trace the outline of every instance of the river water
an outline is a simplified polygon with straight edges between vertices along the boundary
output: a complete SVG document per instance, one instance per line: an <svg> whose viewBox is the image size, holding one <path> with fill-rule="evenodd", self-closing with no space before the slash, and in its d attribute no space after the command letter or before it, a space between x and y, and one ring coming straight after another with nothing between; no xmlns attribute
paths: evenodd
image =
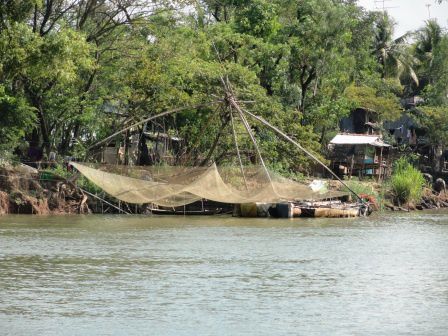
<svg viewBox="0 0 448 336"><path fill-rule="evenodd" d="M65 217L9 216L0 217L0 335L367 335L448 335L448 213L416 213L409 214L390 214L358 219L296 219L292 220L242 219L227 217L182 217L70 216Z"/></svg>

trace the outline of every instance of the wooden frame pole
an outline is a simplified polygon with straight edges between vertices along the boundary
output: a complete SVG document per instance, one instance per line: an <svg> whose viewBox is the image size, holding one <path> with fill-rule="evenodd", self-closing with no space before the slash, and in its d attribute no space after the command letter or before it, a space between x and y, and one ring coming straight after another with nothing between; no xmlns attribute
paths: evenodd
<svg viewBox="0 0 448 336"><path fill-rule="evenodd" d="M313 154L302 146L296 141L294 140L278 128L274 126L268 122L263 118L256 115L246 110L242 110L242 111L263 124L294 145L321 165L327 171L333 176L345 187L351 192L363 203L365 203L363 199L343 181L328 167L320 160Z"/></svg>
<svg viewBox="0 0 448 336"><path fill-rule="evenodd" d="M244 115L243 111L239 106L234 100L235 99L231 98L230 97L229 102L233 108L234 107L238 113L246 129L253 143L256 150L258 156L263 167L270 183L272 180L269 172L266 166L263 158L259 149L257 142L255 138L248 122Z"/></svg>
<svg viewBox="0 0 448 336"><path fill-rule="evenodd" d="M246 178L244 171L243 165L239 149L238 141L237 140L237 136L234 123L233 112L231 108L230 107L229 115L230 113L230 118L232 129L233 137L239 163L242 176L243 177L246 189L247 190L248 190L248 186Z"/></svg>
<svg viewBox="0 0 448 336"><path fill-rule="evenodd" d="M222 102L223 101L216 100L218 101L213 101L208 103L191 106L183 107L165 111L156 115L146 118L116 132L102 140L90 146L87 150L89 150L98 146L104 143L118 135L131 129L142 124L152 120L155 119L172 114L173 114L189 109L197 109L203 107L209 106L214 104Z"/></svg>

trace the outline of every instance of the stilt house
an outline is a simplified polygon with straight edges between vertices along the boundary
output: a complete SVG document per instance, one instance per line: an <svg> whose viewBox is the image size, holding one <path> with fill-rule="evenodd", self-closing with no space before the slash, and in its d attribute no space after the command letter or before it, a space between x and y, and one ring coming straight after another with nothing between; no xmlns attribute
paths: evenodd
<svg viewBox="0 0 448 336"><path fill-rule="evenodd" d="M329 147L329 158L331 161L331 168L340 176L374 177L379 181L390 175L391 171L390 156L391 146L383 141L377 124L376 113L368 110L359 108L353 111L348 117L341 120L340 125L341 133L336 135L330 142Z"/></svg>

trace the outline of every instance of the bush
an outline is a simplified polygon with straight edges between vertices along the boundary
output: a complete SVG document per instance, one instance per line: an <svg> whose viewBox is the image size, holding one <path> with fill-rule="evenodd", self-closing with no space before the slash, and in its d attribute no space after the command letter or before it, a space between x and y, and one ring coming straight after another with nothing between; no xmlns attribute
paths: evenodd
<svg viewBox="0 0 448 336"><path fill-rule="evenodd" d="M420 201L422 196L424 185L425 187L425 180L421 172L409 163L409 161L405 158L401 158L397 160L394 166L394 170L390 180L390 185L391 191L396 200L401 203L416 202Z"/></svg>

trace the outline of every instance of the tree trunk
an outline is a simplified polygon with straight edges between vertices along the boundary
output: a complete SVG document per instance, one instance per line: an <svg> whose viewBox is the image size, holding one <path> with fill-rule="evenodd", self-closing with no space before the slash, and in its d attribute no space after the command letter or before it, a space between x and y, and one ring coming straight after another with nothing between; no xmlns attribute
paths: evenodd
<svg viewBox="0 0 448 336"><path fill-rule="evenodd" d="M70 124L65 127L64 126L61 132L61 138L62 138L58 147L58 149L59 153L64 155L68 154L71 144L72 136L71 138L72 128L72 124Z"/></svg>
<svg viewBox="0 0 448 336"><path fill-rule="evenodd" d="M142 129L142 130L139 143L139 149L138 164L143 166L145 165L149 165L152 163L149 154L149 150L146 141L146 139L143 133L144 129Z"/></svg>
<svg viewBox="0 0 448 336"><path fill-rule="evenodd" d="M301 71L300 82L301 89L301 93L299 111L301 111L303 115L303 116L301 123L303 126L307 123L305 112L305 107L306 95L309 88L312 82L316 77L316 72L314 67L309 68L306 66L304 66Z"/></svg>
<svg viewBox="0 0 448 336"><path fill-rule="evenodd" d="M129 130L125 132L124 147L125 147L124 154L124 165L129 165L130 143L131 145L130 138L130 134Z"/></svg>
<svg viewBox="0 0 448 336"><path fill-rule="evenodd" d="M323 126L321 132L320 140L319 141L322 146L323 143L325 138L326 132L326 128L327 127Z"/></svg>
<svg viewBox="0 0 448 336"><path fill-rule="evenodd" d="M443 165L443 145L439 143L439 144L434 145L432 149L433 153L432 158L432 167L433 173L439 173L442 171Z"/></svg>

